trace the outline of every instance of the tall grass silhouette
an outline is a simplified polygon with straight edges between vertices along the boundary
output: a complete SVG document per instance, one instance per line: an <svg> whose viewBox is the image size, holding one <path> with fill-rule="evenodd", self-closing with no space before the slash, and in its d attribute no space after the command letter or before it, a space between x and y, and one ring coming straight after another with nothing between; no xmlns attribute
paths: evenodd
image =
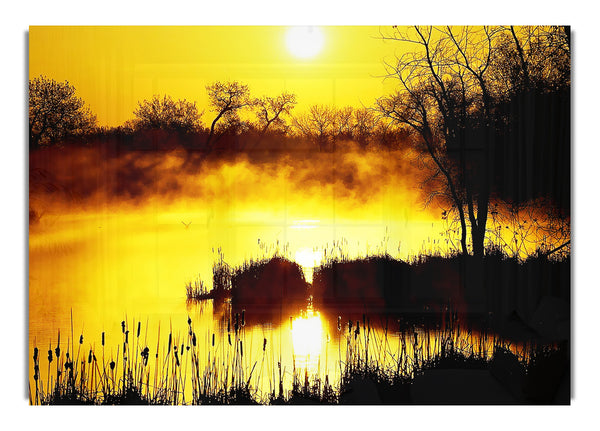
<svg viewBox="0 0 600 431"><path fill-rule="evenodd" d="M449 367L487 369L499 355L508 356L532 379L539 383L547 374L547 363L559 357L560 346L531 343L514 344L492 333L475 331L459 321L456 314L448 311L443 321L435 322L386 321L374 326L369 316L342 322L341 316L333 335L339 339L339 358L336 369L331 369L324 375L310 375L308 369L297 368L295 362L290 374L281 369L281 356L277 364L265 365L271 355L269 342L264 338L262 349L252 349L247 345L245 333L245 316L237 313L223 316L224 330L206 337L199 337L192 319L188 318L186 335L169 332L161 337L160 330L156 347L146 345L141 322L136 322L131 326L125 321L121 321L121 340L114 355L108 352L103 332L101 348L84 346L85 336L81 334L77 345L72 338L62 341L59 332L54 350L51 345L44 361L37 345L33 352L33 380L30 384L30 403L36 405L75 404L111 405L126 404L175 405L226 404L269 404L348 403L347 395L357 383L366 380L371 381L382 395L383 403L409 403L408 390L414 378L429 369ZM269 392L259 389L266 379L269 383ZM44 365L48 370L43 378L39 370ZM286 375L292 382L285 383Z"/></svg>

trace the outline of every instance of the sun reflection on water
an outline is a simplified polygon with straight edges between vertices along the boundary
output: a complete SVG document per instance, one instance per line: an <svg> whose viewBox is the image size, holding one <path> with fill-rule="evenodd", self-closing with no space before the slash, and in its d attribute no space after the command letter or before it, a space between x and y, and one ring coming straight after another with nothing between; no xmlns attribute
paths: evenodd
<svg viewBox="0 0 600 431"><path fill-rule="evenodd" d="M322 320L319 312L309 308L306 313L293 319L291 332L294 355L297 360L304 361L308 364L318 359L321 353L322 348L323 326Z"/></svg>

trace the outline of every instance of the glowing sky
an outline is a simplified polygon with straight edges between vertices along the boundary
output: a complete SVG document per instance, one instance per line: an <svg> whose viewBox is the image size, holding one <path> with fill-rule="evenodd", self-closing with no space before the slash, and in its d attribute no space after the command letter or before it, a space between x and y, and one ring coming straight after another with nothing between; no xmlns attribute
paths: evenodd
<svg viewBox="0 0 600 431"><path fill-rule="evenodd" d="M385 29L375 26L348 26L322 27L323 45L319 53L310 58L297 58L286 46L286 34L290 27L276 26L146 26L90 27L31 26L29 32L29 78L41 75L60 81L67 80L76 87L78 96L85 100L97 116L100 125L116 126L131 118L138 101L150 98L154 94L167 94L173 97L197 102L200 109L207 109L206 85L217 80L237 80L248 84L253 96L270 95L275 96L283 91L294 92L298 97L298 111L314 104L371 105L375 98L388 93L394 88L393 80L383 81L383 59L393 57L397 45L380 40L380 31Z"/></svg>

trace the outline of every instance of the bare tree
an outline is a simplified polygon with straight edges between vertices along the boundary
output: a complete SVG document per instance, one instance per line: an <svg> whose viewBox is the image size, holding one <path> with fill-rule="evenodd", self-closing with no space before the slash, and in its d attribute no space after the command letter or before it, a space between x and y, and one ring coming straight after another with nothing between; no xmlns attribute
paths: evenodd
<svg viewBox="0 0 600 431"><path fill-rule="evenodd" d="M551 134L543 131L551 126L540 119L559 118L563 130L569 119L540 108L544 101L550 102L556 111L568 114L568 98L565 106L562 90L570 88L570 63L568 31L561 27L415 27L405 32L397 28L383 38L401 42L410 48L395 63L386 65L390 76L400 83L398 93L378 99L377 107L381 114L413 132L423 155L428 159L423 165L431 169L427 181L432 185L427 202L436 197L446 198L457 213L461 228L461 249L464 254L468 254L467 228L470 232L472 253L483 257L492 193L497 191L499 178L508 174L497 166L502 163L511 172L516 172L509 159L498 158L497 147L503 151L521 145L540 155L543 147L537 135L557 140L566 133L559 130ZM564 153L565 142L554 142L553 151ZM540 98L539 93L558 93L558 99ZM517 134L520 130L528 134L525 138Z"/></svg>
<svg viewBox="0 0 600 431"><path fill-rule="evenodd" d="M215 133L215 128L218 122L222 119L226 120L230 124L236 124L240 122L239 116L239 112L242 108L253 105L250 97L250 93L247 85L234 81L229 82L216 82L206 87L212 111L217 113L211 124L209 135L207 139L207 146L211 144Z"/></svg>
<svg viewBox="0 0 600 431"><path fill-rule="evenodd" d="M450 163L444 151L444 143L440 140L438 132L435 126L435 117L432 113L434 104L431 95L427 92L427 88L409 87L410 91L397 93L391 96L378 99L376 103L379 110L382 114L396 122L407 126L414 130L419 136L421 146L419 150L428 155L433 162L430 168L431 174L426 181L439 183L440 178L442 186L439 190L435 188L428 198L428 202L439 196L447 198L458 212L461 226L461 246L463 254L468 254L466 236L467 232L463 197L458 187L454 166Z"/></svg>
<svg viewBox="0 0 600 431"><path fill-rule="evenodd" d="M293 120L293 125L299 134L314 141L317 145L320 151L324 150L327 146L334 132L333 128L335 123L335 111L332 107L324 105L312 105L307 112L294 117Z"/></svg>
<svg viewBox="0 0 600 431"><path fill-rule="evenodd" d="M373 109L362 107L353 111L353 138L364 148L367 144L370 136L372 136L377 129L379 121Z"/></svg>
<svg viewBox="0 0 600 431"><path fill-rule="evenodd" d="M525 189L509 179L498 187L505 197L519 204L539 198L551 198L566 216L570 213L571 192L570 188L571 158L570 144L571 140L571 62L569 29L561 26L527 26L523 27L505 27L497 39L494 60L491 66L490 86L496 104L495 113L497 124L502 125L503 140L508 143L502 152L508 155L505 165L511 167L515 178L531 177Z"/></svg>
<svg viewBox="0 0 600 431"><path fill-rule="evenodd" d="M304 112L305 113L294 114L291 121L292 129L295 135L312 140L313 138L313 134L312 125L308 114Z"/></svg>
<svg viewBox="0 0 600 431"><path fill-rule="evenodd" d="M457 143L460 163L460 179L466 195L467 208L471 230L473 254L477 256L483 256L489 205L494 173L493 165L495 144L489 140L494 139L494 124L491 89L489 83L489 72L492 61L494 37L500 30L486 27L473 31L469 26L456 29L449 26L441 30L442 35L450 41L451 57L450 66L459 83L459 127L465 132L477 128L482 131L475 139L459 139ZM467 151L476 152L475 169L467 169ZM468 109L474 104L480 109L480 121L477 121L477 110ZM471 147L467 149L467 142Z"/></svg>
<svg viewBox="0 0 600 431"><path fill-rule="evenodd" d="M570 28L562 26L527 26L519 27L512 26L503 28L495 48L495 57L492 65L493 85L497 96L503 99L511 98L520 93L536 91L553 91L570 86Z"/></svg>
<svg viewBox="0 0 600 431"><path fill-rule="evenodd" d="M253 105L256 110L256 114L259 123L261 135L264 135L269 127L275 127L282 130L285 130L285 123L284 116L290 115L290 113L297 103L295 94L284 92L282 94L276 97L263 96L254 100Z"/></svg>
<svg viewBox="0 0 600 431"><path fill-rule="evenodd" d="M153 128L186 132L191 132L197 130L201 125L200 119L203 113L199 113L195 103L189 102L182 100L174 101L171 97L166 95L161 98L157 95L153 95L152 99L139 102L136 110L134 111L135 119L133 123L134 128Z"/></svg>
<svg viewBox="0 0 600 431"><path fill-rule="evenodd" d="M484 252L484 243L493 172L493 143L489 141L493 137L494 121L492 115L492 101L488 78L493 51L493 41L497 30L484 27L473 29L469 27L452 28L415 27L411 32L402 32L397 29L387 38L407 43L416 48L399 57L396 64L387 65L391 76L397 78L401 85L399 93L376 102L381 113L399 123L408 127L420 136L424 151L433 162L434 170L429 180L443 179L443 190L435 190L435 194L448 197L458 214L461 227L461 247L464 254L468 253L466 234L468 217L471 234L471 243L474 255L482 256Z"/></svg>
<svg viewBox="0 0 600 431"><path fill-rule="evenodd" d="M333 109L333 124L332 126L334 139L353 139L354 129L355 125L353 121L354 108L350 106L346 106L338 109Z"/></svg>
<svg viewBox="0 0 600 431"><path fill-rule="evenodd" d="M96 123L96 118L82 100L75 95L75 89L68 81L60 82L42 76L29 80L29 131L30 149L55 144L69 136L85 134L94 130Z"/></svg>

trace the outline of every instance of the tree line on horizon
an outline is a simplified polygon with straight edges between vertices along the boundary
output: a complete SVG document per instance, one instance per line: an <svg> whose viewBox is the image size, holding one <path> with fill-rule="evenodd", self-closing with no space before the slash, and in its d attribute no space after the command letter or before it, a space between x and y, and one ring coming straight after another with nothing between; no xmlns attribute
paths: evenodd
<svg viewBox="0 0 600 431"><path fill-rule="evenodd" d="M280 137L284 136L309 140L320 150L325 150L336 140L352 140L364 147L376 141L389 145L401 132L372 107L338 107L321 104L310 106L307 111L296 115L292 113L297 103L297 95L285 91L276 96L252 97L248 85L237 81L215 82L206 86L210 109L214 116L206 125L203 121L206 111L200 111L195 103L184 99L175 100L171 96L154 94L151 98L139 101L133 112L133 118L116 127L97 126L96 117L82 99L76 96L74 86L67 81L60 82L40 76L29 81L29 135L30 149L61 145L66 141L85 142L85 138L93 135L128 134L157 130L182 135L197 135L202 137L201 142L206 149L212 147L225 136L251 135L258 140L268 134Z"/></svg>

